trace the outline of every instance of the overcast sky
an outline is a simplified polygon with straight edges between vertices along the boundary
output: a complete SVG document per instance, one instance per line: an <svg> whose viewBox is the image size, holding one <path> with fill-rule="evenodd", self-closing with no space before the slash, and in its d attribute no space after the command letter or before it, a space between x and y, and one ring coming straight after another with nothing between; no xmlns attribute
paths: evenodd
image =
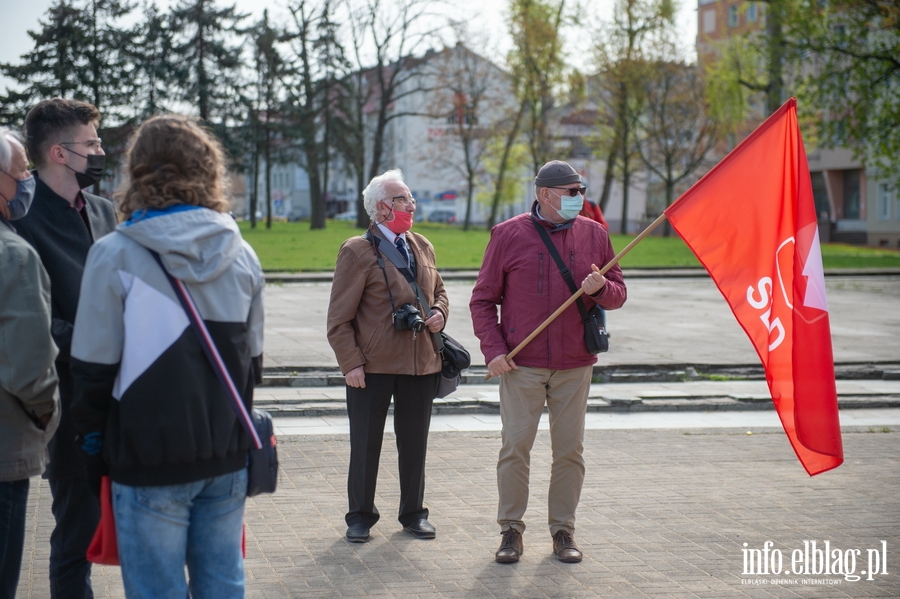
<svg viewBox="0 0 900 599"><path fill-rule="evenodd" d="M3 16L5 23L3 40L0 44L0 63L18 63L20 56L32 48L31 38L27 34L27 30L37 30L42 17L54 0L2 0L4 4ZM507 3L501 0L449 0L454 18L469 15L471 27L481 27L490 33L490 38L497 46L486 53L490 56L496 51L505 52L509 46L503 14ZM584 70L589 70L590 47L593 40L587 31L580 32L573 29L565 34L566 44L570 63ZM688 0L681 0L682 5L678 15L678 31L684 32L682 43L685 48L693 48L696 32L696 3ZM235 2L239 11L252 14L257 19L267 6L270 10L270 15L283 13L284 0L230 0ZM595 22L600 19L609 20L612 14L613 0L584 0L584 4L592 14L586 17L586 22ZM176 0L157 0L158 7L167 7ZM11 84L10 80L0 77L0 90ZM219 1L220 6L229 4L229 0Z"/></svg>

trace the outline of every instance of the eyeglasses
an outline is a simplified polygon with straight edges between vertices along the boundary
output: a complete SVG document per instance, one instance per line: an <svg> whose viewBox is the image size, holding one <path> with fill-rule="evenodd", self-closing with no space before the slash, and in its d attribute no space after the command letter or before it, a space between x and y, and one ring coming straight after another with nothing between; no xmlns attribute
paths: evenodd
<svg viewBox="0 0 900 599"><path fill-rule="evenodd" d="M395 197L391 197L392 201L398 201L405 206L417 206L417 200L410 196L397 196Z"/></svg>
<svg viewBox="0 0 900 599"><path fill-rule="evenodd" d="M101 149L102 143L101 137L89 140L83 141L78 141L60 142L59 146L60 145L86 145L89 149L96 150Z"/></svg>
<svg viewBox="0 0 900 599"><path fill-rule="evenodd" d="M578 195L585 195L587 187L582 186L574 188L552 187L552 189L557 189L562 190L569 193L564 193L560 195L567 195L571 197L574 197Z"/></svg>

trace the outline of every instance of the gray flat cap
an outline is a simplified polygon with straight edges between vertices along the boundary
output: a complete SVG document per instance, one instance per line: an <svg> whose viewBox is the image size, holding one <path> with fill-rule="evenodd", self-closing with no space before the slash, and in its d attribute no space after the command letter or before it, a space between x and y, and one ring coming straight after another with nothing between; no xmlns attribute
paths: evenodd
<svg viewBox="0 0 900 599"><path fill-rule="evenodd" d="M542 166L534 180L534 184L539 187L552 187L566 185L573 183L581 183L581 177L573 167L564 161L555 160L548 162Z"/></svg>

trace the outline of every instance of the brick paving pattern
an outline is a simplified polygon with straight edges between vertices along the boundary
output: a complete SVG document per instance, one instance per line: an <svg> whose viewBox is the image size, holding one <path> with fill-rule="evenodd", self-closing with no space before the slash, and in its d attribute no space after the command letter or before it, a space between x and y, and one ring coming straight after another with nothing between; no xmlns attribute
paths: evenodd
<svg viewBox="0 0 900 599"><path fill-rule="evenodd" d="M546 525L546 496L550 458L549 435L539 432L532 458L532 495L526 517L525 552L519 564L497 565L492 558L497 547L495 463L500 433L432 433L429 451L426 501L439 536L433 541L420 541L403 532L396 520L398 498L393 436L386 434L377 504L383 514L368 544L350 544L343 540L348 437L286 437L280 442L281 478L278 493L247 500L247 598L442 597L452 598L647 597L676 598L767 597L900 597L900 574L895 552L900 545L900 434L875 428L844 433L846 463L836 470L810 479L802 470L780 429L757 431L750 435L730 429L591 431L586 432L587 477L578 516L576 538L586 557L581 564L561 564L554 558ZM855 571L866 570L866 550L887 546L887 574L850 583L841 576L787 575L743 575L743 543L756 550L769 540L784 554L784 568L791 568L791 551L812 540L820 547L826 541L843 551L861 549ZM48 487L34 478L19 598L48 598L47 571L48 541L52 520ZM94 578L96 597L123 597L118 568L96 567Z"/></svg>

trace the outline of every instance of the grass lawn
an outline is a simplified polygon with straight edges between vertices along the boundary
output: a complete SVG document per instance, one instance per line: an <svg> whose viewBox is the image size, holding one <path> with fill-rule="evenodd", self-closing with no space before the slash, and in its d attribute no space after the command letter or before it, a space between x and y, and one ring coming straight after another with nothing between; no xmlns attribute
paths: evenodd
<svg viewBox="0 0 900 599"><path fill-rule="evenodd" d="M255 230L251 229L249 221L239 222L243 237L254 247L266 271L329 271L333 269L338 250L343 241L362 232L348 221L329 221L323 230L310 230L308 222L274 222L271 230L265 229L264 223L259 223ZM433 223L416 223L413 230L426 236L435 247L439 269L477 269L480 264L490 234L482 228L464 232L460 227ZM699 263L684 243L677 237L668 238L649 236L636 246L622 261L623 268L684 267L696 267ZM869 268L900 267L900 251L876 249L838 244L827 244L822 246L824 268ZM611 235L616 252L624 247L632 240L633 236Z"/></svg>

